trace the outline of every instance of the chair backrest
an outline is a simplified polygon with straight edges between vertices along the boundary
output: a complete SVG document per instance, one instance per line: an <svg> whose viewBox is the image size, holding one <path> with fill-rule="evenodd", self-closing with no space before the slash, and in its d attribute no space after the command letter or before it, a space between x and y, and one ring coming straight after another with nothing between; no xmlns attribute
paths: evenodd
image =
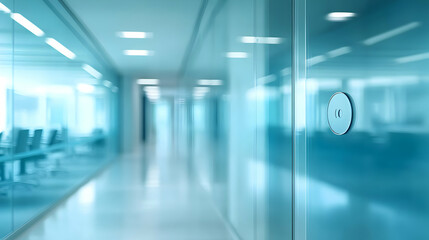
<svg viewBox="0 0 429 240"><path fill-rule="evenodd" d="M57 137L59 142L64 143L68 141L68 129L66 128L62 128L61 131L61 133L57 135L60 135Z"/></svg>
<svg viewBox="0 0 429 240"><path fill-rule="evenodd" d="M35 150L40 149L41 145L41 143L43 131L42 129L36 129L34 132L31 145L31 150Z"/></svg>
<svg viewBox="0 0 429 240"><path fill-rule="evenodd" d="M59 130L54 129L50 130L50 131L48 139L48 146L51 146L57 143L57 139L58 131Z"/></svg>
<svg viewBox="0 0 429 240"><path fill-rule="evenodd" d="M28 145L29 130L27 129L20 129L22 130L18 130L17 135L15 148L14 152L17 153L21 153L27 151Z"/></svg>

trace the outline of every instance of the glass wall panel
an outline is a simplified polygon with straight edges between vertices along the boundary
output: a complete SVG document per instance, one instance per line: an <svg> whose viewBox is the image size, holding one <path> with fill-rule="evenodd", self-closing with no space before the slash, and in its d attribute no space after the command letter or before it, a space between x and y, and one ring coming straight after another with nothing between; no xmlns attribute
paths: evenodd
<svg viewBox="0 0 429 240"><path fill-rule="evenodd" d="M201 184L213 200L226 221L241 239L292 239L292 196L291 85L292 1L263 0L247 1L233 0L231 1L209 1L204 16L196 43L184 79L184 86L192 97L192 119L190 123L192 130L193 168Z"/></svg>
<svg viewBox="0 0 429 240"><path fill-rule="evenodd" d="M117 143L116 96L118 82L116 73L97 60L94 52L85 46L85 42L75 34L64 19L46 1L2 0L0 6L1 47L0 80L0 238L3 238L36 217L70 192L108 162L114 155Z"/></svg>
<svg viewBox="0 0 429 240"><path fill-rule="evenodd" d="M13 10L13 1L3 1L0 5L0 82L0 238L9 234L12 232L12 188L11 183L13 179L13 165L10 160L13 153L12 143L14 142L12 131L13 125L12 103L13 83L12 79L13 59L13 24L12 20L9 16L10 11Z"/></svg>
<svg viewBox="0 0 429 240"><path fill-rule="evenodd" d="M428 239L429 209L428 173L429 167L428 129L429 117L426 110L429 96L428 74L429 28L428 1L415 0L411 1L398 0L356 1L351 0L329 1L307 0L308 72L307 87L308 181L308 239L330 239ZM346 92L352 100L354 108L354 122L350 132L338 137L330 131L327 120L327 105L331 96L338 91Z"/></svg>
<svg viewBox="0 0 429 240"><path fill-rule="evenodd" d="M246 97L255 86L254 73L254 48L252 44L244 44L240 42L240 36L254 36L253 14L254 2L232 1L209 1L202 23L202 27L185 76L186 86L192 96L192 142L193 156L192 161L195 174L203 187L214 201L217 207L226 219L243 239L254 239L254 194L255 174L257 166L255 155L256 115L256 110L253 106L255 102L249 101Z"/></svg>

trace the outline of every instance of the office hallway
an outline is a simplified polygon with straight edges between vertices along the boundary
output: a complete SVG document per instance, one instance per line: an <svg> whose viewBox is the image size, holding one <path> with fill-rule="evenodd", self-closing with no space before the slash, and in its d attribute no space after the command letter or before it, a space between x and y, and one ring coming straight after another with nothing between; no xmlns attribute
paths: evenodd
<svg viewBox="0 0 429 240"><path fill-rule="evenodd" d="M191 177L187 168L186 161L170 157L164 147L147 148L143 147L133 154L122 156L120 160L113 163L97 177L87 184L16 239L25 240L78 239L82 240L101 239L107 240L114 239L135 240L133 239L172 240L225 240L232 239L226 227L207 196Z"/></svg>
<svg viewBox="0 0 429 240"><path fill-rule="evenodd" d="M405 240L429 240L429 110L429 0L97 0L0 0L0 240Z"/></svg>

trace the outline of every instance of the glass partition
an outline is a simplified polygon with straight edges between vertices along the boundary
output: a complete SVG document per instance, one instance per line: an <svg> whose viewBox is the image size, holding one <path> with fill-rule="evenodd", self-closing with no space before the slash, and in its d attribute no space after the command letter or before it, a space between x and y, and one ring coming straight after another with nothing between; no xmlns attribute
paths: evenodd
<svg viewBox="0 0 429 240"><path fill-rule="evenodd" d="M428 101L429 21L428 16L429 2L425 0L357 0L261 0L243 1L201 0L203 13L192 50L185 62L185 71L180 87L185 92L190 114L187 126L192 133L188 143L193 156L190 160L198 180L239 239L330 239L429 239L428 180L428 116L425 105ZM336 135L330 129L328 122L328 102L336 92L345 92L352 102L353 114L351 129L345 135Z"/></svg>
<svg viewBox="0 0 429 240"><path fill-rule="evenodd" d="M291 107L292 29L292 1L269 0L245 1L233 0L231 1L209 1L202 21L202 25L185 74L183 87L188 90L188 95L192 104L192 119L189 123L193 133L191 142L193 154L192 162L195 174L203 187L213 200L225 220L241 239L292 239L292 111Z"/></svg>
<svg viewBox="0 0 429 240"><path fill-rule="evenodd" d="M13 179L13 163L9 160L12 154L10 142L14 141L12 132L13 124L13 112L12 108L13 94L13 33L13 20L9 17L10 9L5 6L12 6L12 1L3 1L3 4L0 4L0 27L1 31L0 36L0 103L0 238L9 234L13 231L12 216L12 190L9 186Z"/></svg>
<svg viewBox="0 0 429 240"><path fill-rule="evenodd" d="M375 1L327 1L307 0L308 71L307 85L308 183L308 239L351 239L428 239L429 207L429 192L427 188L429 166L426 160L429 156L428 141L428 117L425 105L428 101L428 72L427 67L429 56L428 1L381 0ZM337 136L330 131L327 121L327 105L331 96L338 91L346 92L352 100L354 108L354 123L348 134Z"/></svg>
<svg viewBox="0 0 429 240"><path fill-rule="evenodd" d="M188 89L192 104L192 119L189 123L192 130L193 165L202 186L208 192L227 221L241 239L291 239L297 222L304 223L301 235L311 239L428 239L429 233L426 227L429 221L426 186L428 165L424 162L428 155L427 115L425 109L427 98L428 28L427 1L382 0L374 1L285 1L269 0L233 1L208 1L186 72L183 87ZM328 102L335 92L345 92L352 101L354 111L352 127L345 135L339 136L330 131L327 119ZM306 204L306 215L293 207ZM304 175L297 175L297 164L304 166ZM303 142L297 143L297 131L302 133ZM296 26L292 35L292 22Z"/></svg>
<svg viewBox="0 0 429 240"><path fill-rule="evenodd" d="M23 0L1 0L0 5L1 48L0 77L0 151L0 238L5 237L37 217L64 197L113 159L117 148L117 107L118 77L111 67L100 62L92 49L86 47L86 43L46 1L40 0L29 1Z"/></svg>

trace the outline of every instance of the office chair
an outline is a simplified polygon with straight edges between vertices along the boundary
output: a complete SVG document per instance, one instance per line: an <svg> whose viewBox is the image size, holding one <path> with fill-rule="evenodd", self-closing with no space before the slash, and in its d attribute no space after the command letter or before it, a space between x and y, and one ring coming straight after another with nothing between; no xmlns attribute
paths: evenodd
<svg viewBox="0 0 429 240"><path fill-rule="evenodd" d="M31 151L40 150L41 146L43 131L42 129L36 129L31 140L31 145L30 143L29 150ZM45 157L44 156L43 154L38 154L36 155L20 159L20 173L21 175L25 175L28 174L27 171L27 166L26 166L28 162L34 162Z"/></svg>
<svg viewBox="0 0 429 240"><path fill-rule="evenodd" d="M58 131L57 129L53 129L51 130L50 130L48 138L47 146L50 147L56 144L57 142Z"/></svg>
<svg viewBox="0 0 429 240"><path fill-rule="evenodd" d="M60 167L60 159L59 157L55 157L54 160L54 164L50 164L52 165L46 167L46 172L50 174L58 174L62 173L65 174L69 172L65 170ZM57 129L54 129L50 130L48 138L47 147L51 147L61 143L63 142L58 139L58 137L59 137ZM61 152L62 150L57 149L55 150L50 151L50 153Z"/></svg>
<svg viewBox="0 0 429 240"><path fill-rule="evenodd" d="M15 144L13 148L13 152L14 154L18 154L26 152L28 150L28 146L29 130L27 129L18 129L14 131L16 135L16 140ZM21 176L19 177L18 177L12 181L4 181L0 183L0 187L8 187L6 188L15 187L22 187L27 189L31 189L39 184L37 180L36 183L33 183L21 180L22 176ZM20 169L20 174L18 175L22 175L21 172L25 171L25 166L24 169Z"/></svg>
<svg viewBox="0 0 429 240"><path fill-rule="evenodd" d="M28 150L28 146L29 130L27 129L23 129L25 130L18 130L18 132L16 140L16 144L14 148L14 154L17 154L26 152ZM20 175L25 175L26 173L26 169L25 160L20 160Z"/></svg>

